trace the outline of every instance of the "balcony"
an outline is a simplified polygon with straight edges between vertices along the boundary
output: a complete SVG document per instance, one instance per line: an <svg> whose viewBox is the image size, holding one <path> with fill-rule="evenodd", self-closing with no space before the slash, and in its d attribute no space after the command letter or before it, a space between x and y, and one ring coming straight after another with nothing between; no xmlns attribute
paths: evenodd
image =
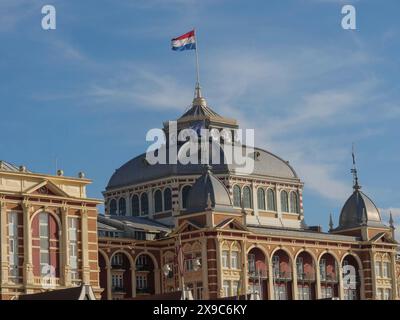
<svg viewBox="0 0 400 320"><path fill-rule="evenodd" d="M320 278L321 282L330 283L337 283L338 281L338 274L330 273L328 274L321 274Z"/></svg>
<svg viewBox="0 0 400 320"><path fill-rule="evenodd" d="M274 281L291 281L292 279L292 273L288 271L274 271L273 274Z"/></svg>
<svg viewBox="0 0 400 320"><path fill-rule="evenodd" d="M151 267L147 264L136 264L136 271L150 271Z"/></svg>
<svg viewBox="0 0 400 320"><path fill-rule="evenodd" d="M308 272L304 273L297 273L297 281L301 281L308 282L315 281L315 273L313 272Z"/></svg>
<svg viewBox="0 0 400 320"><path fill-rule="evenodd" d="M119 286L113 286L112 288L112 292L115 293L126 293L126 291L123 287Z"/></svg>
<svg viewBox="0 0 400 320"><path fill-rule="evenodd" d="M248 277L251 278L260 278L264 279L268 278L268 274L267 270L249 270L248 273Z"/></svg>
<svg viewBox="0 0 400 320"><path fill-rule="evenodd" d="M33 280L34 285L39 285L45 287L52 287L59 286L60 284L60 278L52 277L34 277Z"/></svg>
<svg viewBox="0 0 400 320"><path fill-rule="evenodd" d="M150 293L150 288L136 288L136 293L139 294L150 294L151 292Z"/></svg>

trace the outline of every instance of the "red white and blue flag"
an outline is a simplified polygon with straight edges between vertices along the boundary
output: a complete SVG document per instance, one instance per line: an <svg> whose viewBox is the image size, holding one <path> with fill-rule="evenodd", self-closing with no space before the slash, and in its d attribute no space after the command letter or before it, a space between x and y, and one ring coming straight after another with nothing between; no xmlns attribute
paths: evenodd
<svg viewBox="0 0 400 320"><path fill-rule="evenodd" d="M195 32L196 31L192 30L178 37L171 40L171 44L172 50L177 51L191 50L196 49L196 45Z"/></svg>

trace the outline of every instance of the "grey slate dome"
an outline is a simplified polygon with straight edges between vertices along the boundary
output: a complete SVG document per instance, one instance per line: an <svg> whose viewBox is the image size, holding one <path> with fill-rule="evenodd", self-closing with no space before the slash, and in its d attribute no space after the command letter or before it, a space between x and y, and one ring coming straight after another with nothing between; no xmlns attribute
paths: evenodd
<svg viewBox="0 0 400 320"><path fill-rule="evenodd" d="M339 228L348 228L355 227L363 225L380 227L384 227L381 218L379 211L376 206L370 198L356 187L353 193L345 203L342 209L339 220Z"/></svg>
<svg viewBox="0 0 400 320"><path fill-rule="evenodd" d="M187 208L186 213L199 212L205 211L209 207L217 210L224 211L234 211L232 201L230 197L227 189L223 183L215 176L211 173L211 167L208 167L206 171L196 180L189 193L187 203Z"/></svg>

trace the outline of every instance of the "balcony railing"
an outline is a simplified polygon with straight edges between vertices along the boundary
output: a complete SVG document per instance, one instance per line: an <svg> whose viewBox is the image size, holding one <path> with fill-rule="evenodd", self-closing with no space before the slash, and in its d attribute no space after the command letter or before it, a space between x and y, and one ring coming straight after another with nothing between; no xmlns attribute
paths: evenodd
<svg viewBox="0 0 400 320"><path fill-rule="evenodd" d="M328 274L321 274L320 277L321 282L334 283L338 282L338 274L330 273Z"/></svg>
<svg viewBox="0 0 400 320"><path fill-rule="evenodd" d="M136 271L150 271L150 266L147 264L136 264Z"/></svg>
<svg viewBox="0 0 400 320"><path fill-rule="evenodd" d="M150 288L136 288L136 293L139 294L149 294L150 292Z"/></svg>
<svg viewBox="0 0 400 320"><path fill-rule="evenodd" d="M251 278L268 278L268 272L265 270L249 270L248 273L248 277Z"/></svg>
<svg viewBox="0 0 400 320"><path fill-rule="evenodd" d="M274 271L273 274L274 280L283 281L288 281L292 280L292 273L288 271Z"/></svg>
<svg viewBox="0 0 400 320"><path fill-rule="evenodd" d="M112 292L117 293L125 293L125 289L123 287L117 286L113 286L112 288Z"/></svg>
<svg viewBox="0 0 400 320"><path fill-rule="evenodd" d="M315 273L311 272L306 272L304 273L297 273L297 280L300 281L315 281Z"/></svg>
<svg viewBox="0 0 400 320"><path fill-rule="evenodd" d="M33 280L34 284L37 285L52 287L55 286L59 286L60 284L60 278L52 277L34 277Z"/></svg>

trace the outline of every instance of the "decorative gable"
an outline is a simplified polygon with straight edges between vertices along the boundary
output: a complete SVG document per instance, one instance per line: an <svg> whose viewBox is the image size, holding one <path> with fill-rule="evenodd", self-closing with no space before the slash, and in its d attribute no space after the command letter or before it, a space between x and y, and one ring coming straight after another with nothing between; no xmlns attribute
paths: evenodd
<svg viewBox="0 0 400 320"><path fill-rule="evenodd" d="M61 189L56 185L50 181L49 180L45 180L25 191L26 194L33 195L58 196L61 197L70 197L66 192Z"/></svg>

